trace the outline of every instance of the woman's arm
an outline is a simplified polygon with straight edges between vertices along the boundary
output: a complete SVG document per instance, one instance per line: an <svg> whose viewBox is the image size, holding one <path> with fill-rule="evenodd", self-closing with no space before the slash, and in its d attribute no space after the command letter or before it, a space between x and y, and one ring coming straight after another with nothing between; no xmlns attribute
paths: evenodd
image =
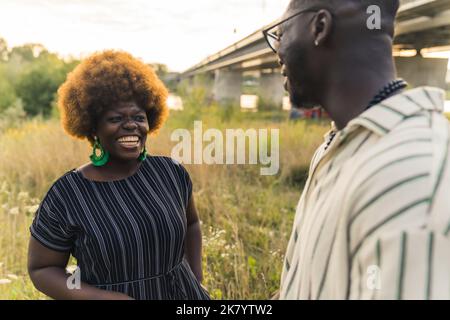
<svg viewBox="0 0 450 320"><path fill-rule="evenodd" d="M194 274L201 283L203 279L202 268L202 238L200 224L193 197L193 195L191 195L188 205L187 212L187 231L185 241L185 255L188 262Z"/></svg>
<svg viewBox="0 0 450 320"><path fill-rule="evenodd" d="M28 273L35 287L40 291L52 298L66 300L131 300L132 298L124 294L110 291L102 290L81 282L80 289L69 289L67 282L70 275L66 273L65 269L67 265L70 254L56 251L47 248L31 237L29 244L28 257Z"/></svg>

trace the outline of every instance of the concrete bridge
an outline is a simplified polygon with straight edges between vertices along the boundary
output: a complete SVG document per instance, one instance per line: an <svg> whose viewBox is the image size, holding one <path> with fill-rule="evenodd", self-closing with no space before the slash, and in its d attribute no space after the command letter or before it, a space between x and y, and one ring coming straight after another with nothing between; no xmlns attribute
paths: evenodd
<svg viewBox="0 0 450 320"><path fill-rule="evenodd" d="M277 57L266 44L261 28L245 38L210 56L184 72L181 76L182 80L189 81L190 85L199 84L206 88L216 101L230 101L238 103L242 95L249 94L257 95L271 106L281 106L285 93L282 85L283 81L280 71ZM395 50L414 49L418 54L412 57L395 57L398 74L414 86L429 85L445 88L445 81L448 59L424 59L420 53L422 49L427 48L450 45L450 0L401 0L396 26Z"/></svg>

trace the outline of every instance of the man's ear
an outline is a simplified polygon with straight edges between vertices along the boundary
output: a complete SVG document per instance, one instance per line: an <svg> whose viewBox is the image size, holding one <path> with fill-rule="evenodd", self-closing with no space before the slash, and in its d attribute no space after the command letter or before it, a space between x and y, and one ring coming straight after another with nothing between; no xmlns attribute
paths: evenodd
<svg viewBox="0 0 450 320"><path fill-rule="evenodd" d="M333 21L333 17L331 13L325 9L321 9L323 10L318 11L315 16L312 23L314 42L315 46L319 46L325 43L329 38L331 34L332 27Z"/></svg>

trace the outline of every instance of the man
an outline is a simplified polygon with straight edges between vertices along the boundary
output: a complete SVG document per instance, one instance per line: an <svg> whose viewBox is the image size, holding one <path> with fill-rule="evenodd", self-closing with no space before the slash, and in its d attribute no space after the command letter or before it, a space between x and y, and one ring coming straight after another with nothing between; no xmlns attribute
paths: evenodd
<svg viewBox="0 0 450 320"><path fill-rule="evenodd" d="M394 22L399 5L399 0L292 0L281 22L273 28L264 31L267 40L279 56L288 91L294 105L303 106L321 105L333 119L332 129L314 155L310 166L309 177L300 200L283 268L280 299L450 299L450 130L448 120L442 115L444 96L442 90L426 87L404 91L405 82L396 78L392 54ZM367 8L376 4L381 10L381 29L369 29Z"/></svg>

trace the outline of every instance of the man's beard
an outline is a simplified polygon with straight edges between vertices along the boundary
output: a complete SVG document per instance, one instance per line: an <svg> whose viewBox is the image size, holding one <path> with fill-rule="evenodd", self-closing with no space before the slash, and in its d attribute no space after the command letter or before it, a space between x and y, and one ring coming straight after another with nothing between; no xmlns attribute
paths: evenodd
<svg viewBox="0 0 450 320"><path fill-rule="evenodd" d="M318 106L318 105L314 100L313 98L308 95L305 91L306 90L302 90L300 86L292 86L289 80L288 83L288 91L290 99L291 104L293 108L298 108L311 109Z"/></svg>

